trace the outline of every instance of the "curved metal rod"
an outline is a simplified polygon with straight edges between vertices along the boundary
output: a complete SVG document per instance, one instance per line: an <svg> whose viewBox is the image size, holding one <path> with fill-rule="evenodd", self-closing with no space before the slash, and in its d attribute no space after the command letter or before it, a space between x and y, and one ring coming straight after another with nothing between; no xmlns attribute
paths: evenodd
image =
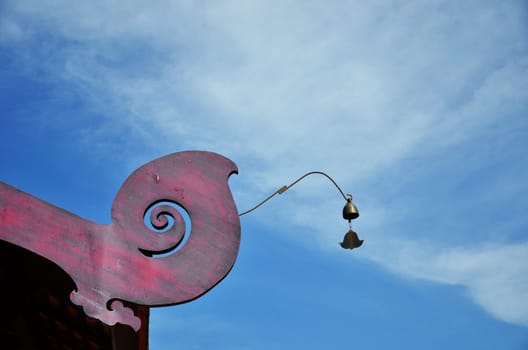
<svg viewBox="0 0 528 350"><path fill-rule="evenodd" d="M313 174L317 174L322 175L329 179L335 186L339 191L345 200L353 199L350 194L345 194L343 190L339 186L334 179L327 174L323 172L319 171L313 171L305 174L293 182L289 185L283 186L263 200L254 207L239 214L240 217L251 212L258 208L269 200L277 194L281 194L283 193L303 179L308 176Z"/></svg>

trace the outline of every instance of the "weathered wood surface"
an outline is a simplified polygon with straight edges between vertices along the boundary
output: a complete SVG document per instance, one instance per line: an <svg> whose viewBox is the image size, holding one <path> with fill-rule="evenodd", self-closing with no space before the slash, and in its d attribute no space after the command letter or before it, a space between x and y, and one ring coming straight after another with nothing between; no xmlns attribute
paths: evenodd
<svg viewBox="0 0 528 350"><path fill-rule="evenodd" d="M137 331L140 327L140 320L120 300L151 306L171 305L190 301L203 295L227 275L235 262L240 242L240 223L238 213L227 182L230 175L237 172L237 167L232 161L218 154L199 151L190 151L171 154L148 163L131 174L120 189L113 203L111 225L91 222L0 182L0 239L10 242L34 252L56 263L74 280L77 289L70 294L72 302L83 307L86 314L111 325L117 322L130 325ZM176 220L168 232L160 233L147 226L144 219L147 209L161 202L176 203L185 209L191 218L192 228L188 240L182 240L185 232L185 221L174 207L160 205L150 216L155 227L165 227L168 214ZM172 254L155 258L156 253L163 253L175 247L179 249Z"/></svg>

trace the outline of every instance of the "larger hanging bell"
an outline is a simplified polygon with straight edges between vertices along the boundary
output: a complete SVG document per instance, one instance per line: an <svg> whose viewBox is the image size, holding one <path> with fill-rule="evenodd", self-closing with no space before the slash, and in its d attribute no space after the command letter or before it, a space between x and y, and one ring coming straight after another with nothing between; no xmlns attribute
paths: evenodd
<svg viewBox="0 0 528 350"><path fill-rule="evenodd" d="M341 247L345 249L353 249L358 248L362 245L364 241L360 239L359 238L356 232L354 232L351 228L345 235L343 239L343 242L340 243Z"/></svg>
<svg viewBox="0 0 528 350"><path fill-rule="evenodd" d="M359 217L359 213L358 208L352 203L352 199L350 196L348 199L347 197L347 202L343 209L343 218L346 220L350 221Z"/></svg>

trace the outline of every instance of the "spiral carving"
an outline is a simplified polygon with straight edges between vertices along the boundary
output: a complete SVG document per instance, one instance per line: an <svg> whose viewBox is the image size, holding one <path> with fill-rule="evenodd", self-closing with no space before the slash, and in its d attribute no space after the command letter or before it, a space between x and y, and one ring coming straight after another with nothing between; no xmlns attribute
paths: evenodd
<svg viewBox="0 0 528 350"><path fill-rule="evenodd" d="M165 242L169 244L165 249L154 251L139 248L146 256L159 257L172 254L182 248L189 238L191 229L191 220L189 215L185 209L177 203L169 200L163 200L152 204L145 210L144 219L145 226L150 230L160 235L164 235L170 231L170 242Z"/></svg>
<svg viewBox="0 0 528 350"><path fill-rule="evenodd" d="M232 161L218 154L202 151L186 151L175 153L153 160L134 171L121 186L112 205L111 223L101 224L84 219L1 182L0 189L0 239L19 246L52 261L66 272L75 283L76 288L70 295L71 302L83 308L86 315L94 317L111 326L117 323L128 325L137 331L145 317L134 315L128 303L149 306L175 305L194 300L203 295L220 282L231 270L238 254L240 242L240 222L238 212L228 185L229 176L237 172L237 167Z"/></svg>
<svg viewBox="0 0 528 350"><path fill-rule="evenodd" d="M112 272L104 276L96 289L88 278L84 290L98 290L111 287L104 296L105 301L112 299L153 306L176 304L193 300L217 285L230 271L235 261L240 243L240 222L237 209L228 185L229 176L237 172L236 165L230 160L215 153L200 151L189 151L175 153L153 160L134 171L121 186L112 205L112 224L103 228L108 232L104 237L104 254L99 266L108 266ZM100 313L108 311L105 303L105 309Z"/></svg>

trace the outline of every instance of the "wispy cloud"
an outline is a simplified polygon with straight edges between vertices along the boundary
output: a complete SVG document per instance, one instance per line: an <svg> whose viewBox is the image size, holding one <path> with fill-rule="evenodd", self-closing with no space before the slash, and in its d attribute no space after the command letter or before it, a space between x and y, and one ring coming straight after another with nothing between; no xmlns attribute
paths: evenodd
<svg viewBox="0 0 528 350"><path fill-rule="evenodd" d="M387 240L386 244L392 248L377 252L371 251L368 258L380 262L395 272L403 276L456 285L466 286L469 296L491 314L500 319L510 322L528 326L528 310L525 299L528 292L528 281L525 277L528 272L528 243L516 244L478 244L468 247L462 247L448 248L430 245L425 242L419 242L396 240Z"/></svg>
<svg viewBox="0 0 528 350"><path fill-rule="evenodd" d="M461 161L457 147L478 142L484 134L495 134L502 148L516 147L508 142L508 135L527 131L525 114L528 107L528 70L526 10L519 1L445 1L411 2L406 1L336 2L332 8L318 2L252 2L226 1L213 3L128 1L126 5L103 1L70 3L58 1L10 2L1 15L2 45L19 48L20 62L37 62L47 77L75 91L104 117L97 129L79 131L88 148L119 134L119 146L102 143L106 150L139 140L145 147L145 155L128 156L142 158L154 153L193 148L214 150L235 159L242 173L233 183L240 208L250 207L258 196L266 194L308 170L323 169L333 175L343 187L362 193L365 204L363 227L382 233L394 223L386 196L403 200L398 220L410 219L404 205L418 211L407 173L426 177L414 161L434 156L439 163L461 162L453 166L472 175L471 164L482 160L469 154ZM524 301L528 272L526 243L498 242L479 235L472 247L442 242L441 247L432 233L397 230L391 243L374 237L370 246L377 262L403 275L466 286L472 298L492 314L510 322L528 325L528 305ZM314 237L324 245L335 240L333 218L329 212L328 187L318 186L291 195L299 199L294 206L285 203L298 226L311 222ZM520 181L509 184L511 193L526 193L526 186ZM491 187L500 180L480 180L482 188ZM371 179L387 179L388 172L392 183L381 185ZM513 228L504 227L503 237L511 237ZM512 178L508 167L501 176ZM514 230L526 230L525 221ZM310 219L317 215L322 218L315 223ZM515 255L515 263L506 263ZM413 241L419 235L420 245Z"/></svg>

